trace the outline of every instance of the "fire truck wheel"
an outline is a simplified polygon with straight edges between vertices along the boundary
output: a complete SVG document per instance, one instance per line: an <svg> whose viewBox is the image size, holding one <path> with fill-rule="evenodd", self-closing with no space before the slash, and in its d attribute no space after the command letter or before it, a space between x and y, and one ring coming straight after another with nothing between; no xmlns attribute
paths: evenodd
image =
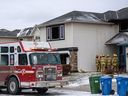
<svg viewBox="0 0 128 96"><path fill-rule="evenodd" d="M13 94L17 94L22 90L19 89L19 85L18 81L15 77L11 77L13 78L10 78L7 84L7 89L8 93Z"/></svg>
<svg viewBox="0 0 128 96"><path fill-rule="evenodd" d="M45 94L47 92L48 88L44 87L45 88L39 88L35 89L37 90L39 94Z"/></svg>

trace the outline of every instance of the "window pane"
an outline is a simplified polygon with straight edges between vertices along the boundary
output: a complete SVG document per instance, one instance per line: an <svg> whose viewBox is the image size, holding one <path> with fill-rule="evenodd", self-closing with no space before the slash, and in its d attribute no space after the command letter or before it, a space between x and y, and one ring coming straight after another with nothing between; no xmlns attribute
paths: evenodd
<svg viewBox="0 0 128 96"><path fill-rule="evenodd" d="M64 25L61 25L60 28L60 39L64 39L64 34L65 30L64 29Z"/></svg>
<svg viewBox="0 0 128 96"><path fill-rule="evenodd" d="M1 55L1 59L0 66L3 66L8 65L8 55Z"/></svg>
<svg viewBox="0 0 128 96"><path fill-rule="evenodd" d="M14 54L11 54L10 57L10 65L14 65Z"/></svg>
<svg viewBox="0 0 128 96"><path fill-rule="evenodd" d="M27 55L25 54L19 54L18 58L19 56L19 65L27 65L28 63L27 59Z"/></svg>
<svg viewBox="0 0 128 96"><path fill-rule="evenodd" d="M17 46L17 52L21 52L21 50L20 46Z"/></svg>
<svg viewBox="0 0 128 96"><path fill-rule="evenodd" d="M122 32L127 31L128 31L128 24L127 23L123 23L121 24L120 25L120 31L124 31Z"/></svg>
<svg viewBox="0 0 128 96"><path fill-rule="evenodd" d="M10 47L10 53L14 53L14 47Z"/></svg>
<svg viewBox="0 0 128 96"><path fill-rule="evenodd" d="M47 32L46 36L47 34L47 40L50 40L51 36L51 32L50 27L47 27L47 31L46 29Z"/></svg>
<svg viewBox="0 0 128 96"><path fill-rule="evenodd" d="M60 32L59 27L53 27L52 30L52 39L59 39L60 34L59 30Z"/></svg>
<svg viewBox="0 0 128 96"><path fill-rule="evenodd" d="M8 51L8 47L1 47L1 53L7 53Z"/></svg>

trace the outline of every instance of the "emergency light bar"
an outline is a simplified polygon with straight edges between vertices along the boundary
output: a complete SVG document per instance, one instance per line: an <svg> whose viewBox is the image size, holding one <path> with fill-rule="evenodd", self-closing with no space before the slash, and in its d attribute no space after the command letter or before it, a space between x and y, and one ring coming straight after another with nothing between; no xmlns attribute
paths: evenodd
<svg viewBox="0 0 128 96"><path fill-rule="evenodd" d="M47 42L38 42L26 41L22 41L22 45L25 51L31 51L29 50L38 51L51 49L51 47L49 43Z"/></svg>

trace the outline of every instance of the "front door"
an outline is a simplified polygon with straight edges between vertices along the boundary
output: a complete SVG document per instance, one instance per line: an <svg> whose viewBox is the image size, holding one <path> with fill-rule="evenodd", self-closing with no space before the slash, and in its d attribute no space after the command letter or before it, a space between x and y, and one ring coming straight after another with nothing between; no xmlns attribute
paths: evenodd
<svg viewBox="0 0 128 96"><path fill-rule="evenodd" d="M119 55L118 53L119 57L119 69L121 69L123 71L128 69L127 66L128 68L128 61L127 63L126 53L128 53L128 51L126 51L126 47L124 46L119 46ZM128 49L127 48L127 50L128 50Z"/></svg>
<svg viewBox="0 0 128 96"><path fill-rule="evenodd" d="M126 47L126 72L128 72L128 47Z"/></svg>

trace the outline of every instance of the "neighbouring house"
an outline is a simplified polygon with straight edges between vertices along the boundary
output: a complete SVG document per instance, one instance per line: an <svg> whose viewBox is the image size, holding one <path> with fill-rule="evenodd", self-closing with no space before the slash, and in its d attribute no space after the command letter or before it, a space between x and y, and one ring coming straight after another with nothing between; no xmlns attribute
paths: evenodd
<svg viewBox="0 0 128 96"><path fill-rule="evenodd" d="M33 33L32 35L33 29L33 27L27 27L29 28L25 28L21 30L20 31L17 35L17 38L20 40L28 41L32 41L34 37Z"/></svg>
<svg viewBox="0 0 128 96"><path fill-rule="evenodd" d="M128 73L128 7L126 8L124 8L119 10L115 12L111 12L109 13L111 17L112 16L116 13L117 14L117 18L111 18L110 17L109 22L114 22L112 23L118 24L119 28L119 32L118 30L119 33L114 36L109 40L106 42L107 45L112 46L116 46L117 50L117 52L119 60L119 67L120 67L127 71Z"/></svg>
<svg viewBox="0 0 128 96"><path fill-rule="evenodd" d="M91 71L96 71L95 58L96 54L104 54L104 55L108 54L112 55L114 53L118 53L119 57L123 56L121 60L119 60L119 63L124 62L125 64L123 65L127 65L126 62L128 60L126 55L128 54L128 47L127 49L128 39L127 35L128 29L128 8L123 8L123 9L116 11L109 11L102 13L85 12L81 11L73 11L53 19L33 27L30 32L26 30L27 31L21 31L18 36L18 37L22 37L23 40L29 40L28 38L30 35L31 39L31 40L38 41L45 41L50 42L51 45L59 51L61 56L62 64L70 64L71 66L71 70L74 71L86 71L84 72ZM23 35L20 34L25 34Z"/></svg>
<svg viewBox="0 0 128 96"><path fill-rule="evenodd" d="M19 33L21 31L18 29L11 31L4 29L0 29L0 43L9 42L16 42L18 40L17 37L17 33Z"/></svg>

